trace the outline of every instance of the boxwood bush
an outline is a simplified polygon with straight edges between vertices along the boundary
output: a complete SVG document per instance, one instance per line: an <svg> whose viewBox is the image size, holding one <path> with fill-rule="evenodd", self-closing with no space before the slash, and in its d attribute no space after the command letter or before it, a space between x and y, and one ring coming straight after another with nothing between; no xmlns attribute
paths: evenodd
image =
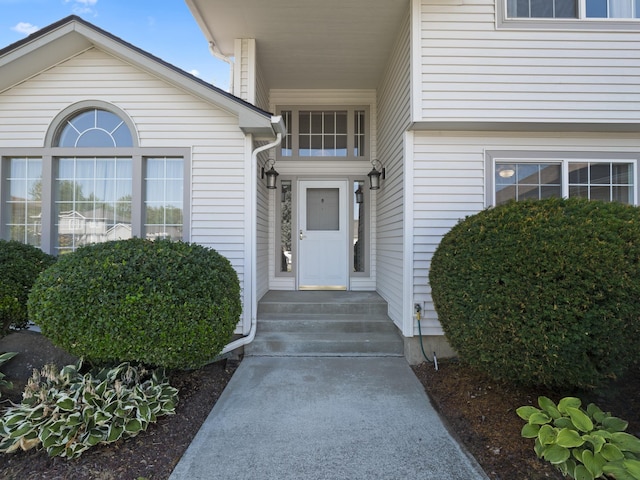
<svg viewBox="0 0 640 480"><path fill-rule="evenodd" d="M229 261L214 250L195 244L167 241L151 241L135 238L83 247L72 253L60 257L57 263L44 272L34 286L28 304L31 317L54 344L95 364L134 362L169 368L198 368L213 358L231 338L241 312L240 289L237 275Z"/></svg>
<svg viewBox="0 0 640 480"><path fill-rule="evenodd" d="M463 220L445 235L433 257L429 276L434 304L446 336L463 361L481 368L494 377L530 385L594 387L625 372L640 354L640 208L619 204L573 199L551 199L540 201L514 202L478 213Z"/></svg>
<svg viewBox="0 0 640 480"><path fill-rule="evenodd" d="M0 336L6 334L10 328L25 328L28 322L27 303L29 293L39 274L49 266L55 262L55 257L47 254L36 247L15 241L0 240Z"/></svg>

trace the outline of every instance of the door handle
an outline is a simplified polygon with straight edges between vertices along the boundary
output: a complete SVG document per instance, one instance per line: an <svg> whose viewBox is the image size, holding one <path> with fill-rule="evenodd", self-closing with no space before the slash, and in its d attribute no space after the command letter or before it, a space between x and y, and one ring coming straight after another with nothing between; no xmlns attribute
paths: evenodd
<svg viewBox="0 0 640 480"><path fill-rule="evenodd" d="M300 230L299 236L300 240L302 240L306 237L303 234L303 230Z"/></svg>

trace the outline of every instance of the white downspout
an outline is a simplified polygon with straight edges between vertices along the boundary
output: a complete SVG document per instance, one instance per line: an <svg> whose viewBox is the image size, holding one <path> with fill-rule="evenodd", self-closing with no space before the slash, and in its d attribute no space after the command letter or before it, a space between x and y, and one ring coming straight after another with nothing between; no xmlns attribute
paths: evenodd
<svg viewBox="0 0 640 480"><path fill-rule="evenodd" d="M226 63L230 66L229 79L229 86L228 91L233 94L234 76L234 62L231 58L227 56L222 53L214 42L210 40L209 45L209 50L212 56Z"/></svg>
<svg viewBox="0 0 640 480"><path fill-rule="evenodd" d="M225 354L242 346L249 344L254 340L257 328L257 313L255 310L257 307L257 282L255 269L257 254L257 227L254 220L251 230L252 254L252 261L253 271L251 277L251 327L248 335L232 342L225 346L219 355ZM252 153L252 162L253 178L257 178L257 160L258 154L264 151L277 146L281 143L282 137L282 133L277 133L274 141L268 144L255 148ZM254 188L253 190L252 200L255 204L257 201L257 196ZM275 117L279 120L281 117Z"/></svg>

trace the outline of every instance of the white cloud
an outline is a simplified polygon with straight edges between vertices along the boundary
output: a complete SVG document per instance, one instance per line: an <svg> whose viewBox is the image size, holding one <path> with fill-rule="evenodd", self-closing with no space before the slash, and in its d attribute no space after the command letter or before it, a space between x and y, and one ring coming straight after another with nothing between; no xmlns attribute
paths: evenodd
<svg viewBox="0 0 640 480"><path fill-rule="evenodd" d="M27 22L20 22L13 27L11 29L19 33L27 35L31 34L38 30L39 30L40 27L38 27Z"/></svg>
<svg viewBox="0 0 640 480"><path fill-rule="evenodd" d="M200 76L200 72L196 69L193 69L189 71L190 74L194 76L198 77Z"/></svg>
<svg viewBox="0 0 640 480"><path fill-rule="evenodd" d="M97 11L93 8L97 4L98 0L65 0L65 3L71 3L73 13L77 15L89 14L97 16Z"/></svg>

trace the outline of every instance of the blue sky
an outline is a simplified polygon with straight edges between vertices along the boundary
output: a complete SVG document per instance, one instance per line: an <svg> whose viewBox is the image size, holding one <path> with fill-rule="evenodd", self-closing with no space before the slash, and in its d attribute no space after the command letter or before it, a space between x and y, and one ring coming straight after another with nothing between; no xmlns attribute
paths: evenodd
<svg viewBox="0 0 640 480"><path fill-rule="evenodd" d="M0 0L0 49L20 40L37 30L72 14L78 15L87 21L154 55L227 91L229 82L229 69L227 64L215 58L210 54L206 40L183 0Z"/></svg>

